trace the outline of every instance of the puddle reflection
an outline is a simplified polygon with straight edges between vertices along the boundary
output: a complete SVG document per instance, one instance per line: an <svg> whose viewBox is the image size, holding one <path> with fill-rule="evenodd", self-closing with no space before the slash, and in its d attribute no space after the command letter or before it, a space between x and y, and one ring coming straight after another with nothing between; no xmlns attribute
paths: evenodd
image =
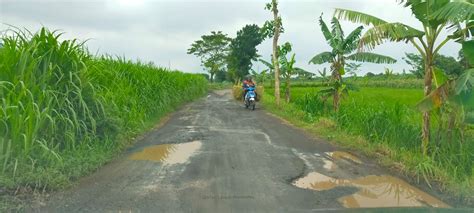
<svg viewBox="0 0 474 213"><path fill-rule="evenodd" d="M199 150L202 145L201 141L194 141L186 143L178 144L165 144L147 147L140 152L135 153L130 156L129 159L134 160L141 160L156 161L161 162L168 165L173 164L181 164L187 162L190 156L192 156L195 152Z"/></svg>
<svg viewBox="0 0 474 213"><path fill-rule="evenodd" d="M317 172L313 172L298 180L293 183L297 187L319 191L329 190L341 186L357 187L359 191L351 195L339 198L338 200L345 208L354 208L387 207L419 207L428 205L434 207L450 207L449 205L422 191L412 186L399 178L384 175L380 176L371 175L369 176L353 179L339 179L326 176Z"/></svg>

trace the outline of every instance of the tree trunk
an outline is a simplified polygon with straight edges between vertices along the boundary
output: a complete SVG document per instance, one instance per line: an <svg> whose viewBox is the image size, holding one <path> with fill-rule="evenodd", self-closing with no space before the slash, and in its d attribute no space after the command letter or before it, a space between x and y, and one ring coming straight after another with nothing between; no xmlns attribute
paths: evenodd
<svg viewBox="0 0 474 213"><path fill-rule="evenodd" d="M431 93L432 89L432 71L433 65L432 61L433 57L430 53L427 53L426 56L425 67L424 88L424 94L425 98L427 96ZM424 155L427 155L429 140L430 142L430 112L426 111L428 112L423 112L423 117L422 122L423 120L422 131L422 150Z"/></svg>
<svg viewBox="0 0 474 213"><path fill-rule="evenodd" d="M455 110L452 110L449 114L448 123L447 138L449 143L452 143L452 139L453 133L455 127L456 119L456 115L457 115Z"/></svg>
<svg viewBox="0 0 474 213"><path fill-rule="evenodd" d="M273 48L273 62L275 77L275 97L276 105L280 107L280 82L279 78L280 72L278 56L278 42L280 31L280 23L278 15L277 0L272 0L272 9L274 17L274 25Z"/></svg>
<svg viewBox="0 0 474 213"><path fill-rule="evenodd" d="M443 122L444 117L443 114L444 114L441 109L438 109L437 112L437 116L439 117L438 124L438 129L436 133L437 135L436 140L433 142L437 145L435 146L440 146L441 144L443 132Z"/></svg>
<svg viewBox="0 0 474 213"><path fill-rule="evenodd" d="M287 77L286 82L285 97L287 103L291 102L290 101L290 77Z"/></svg>
<svg viewBox="0 0 474 213"><path fill-rule="evenodd" d="M340 103L340 99L339 88L335 88L337 87L333 88L335 89L333 96L333 103L334 111L337 112L338 112ZM333 75L333 79L340 84L339 86L343 85L342 84L342 79L339 70L341 69L339 64L333 67L335 68L334 69L332 75Z"/></svg>
<svg viewBox="0 0 474 213"><path fill-rule="evenodd" d="M339 108L339 94L337 90L335 91L334 92L333 99L333 103L334 111L337 112Z"/></svg>
<svg viewBox="0 0 474 213"><path fill-rule="evenodd" d="M214 79L214 73L210 73L210 82L213 83Z"/></svg>

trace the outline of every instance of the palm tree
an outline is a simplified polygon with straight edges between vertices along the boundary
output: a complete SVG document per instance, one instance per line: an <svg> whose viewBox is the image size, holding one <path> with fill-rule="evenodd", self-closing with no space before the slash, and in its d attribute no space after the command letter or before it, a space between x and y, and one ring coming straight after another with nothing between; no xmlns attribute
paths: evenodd
<svg viewBox="0 0 474 213"><path fill-rule="evenodd" d="M474 5L472 0L400 0L404 7L409 7L414 15L423 24L423 30L419 30L404 24L397 22L387 22L379 18L360 12L343 9L336 9L334 16L340 18L354 22L372 26L360 39L360 49L366 48L371 49L385 41L401 41L410 42L419 52L422 56L425 64L424 87L424 93L425 97L431 94L434 68L434 60L437 54L444 45L450 40L459 40L465 35L466 31L474 29L474 25L469 20L474 16ZM422 141L422 152L427 155L427 150L430 139L430 112L423 112ZM458 30L451 36L440 37L448 27L453 27Z"/></svg>
<svg viewBox="0 0 474 213"><path fill-rule="evenodd" d="M342 81L342 77L345 73L345 64L346 60L362 62L381 63L394 63L397 61L390 57L367 52L360 52L352 53L357 49L363 28L361 25L353 31L346 37L345 37L341 26L337 18L332 19L332 27L331 32L323 20L321 15L319 22L323 34L326 40L333 50L330 52L322 52L312 58L309 63L317 64L330 63L331 65L331 70L333 85L332 91L333 99L333 107L336 112L339 108L340 96L346 87L345 86Z"/></svg>

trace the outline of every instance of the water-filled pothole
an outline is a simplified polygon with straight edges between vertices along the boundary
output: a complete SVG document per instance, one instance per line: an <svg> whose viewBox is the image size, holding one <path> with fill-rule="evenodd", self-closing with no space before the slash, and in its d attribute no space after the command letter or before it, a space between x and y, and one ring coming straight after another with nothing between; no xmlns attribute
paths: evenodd
<svg viewBox="0 0 474 213"><path fill-rule="evenodd" d="M373 175L352 179L339 179L326 176L317 172L313 172L308 174L308 175L297 180L292 184L298 187L319 191L330 190L339 187L355 187L359 189L359 191L353 194L339 198L338 200L345 208L359 208L382 207L415 207L420 206L445 207L450 207L449 205L422 191L400 179L395 177L385 175L379 176Z"/></svg>
<svg viewBox="0 0 474 213"><path fill-rule="evenodd" d="M164 144L147 147L142 150L142 151L134 153L130 155L129 159L134 160L141 160L156 161L161 162L168 165L175 164L179 164L186 163L191 156L197 151L198 151L203 144L199 141L195 141L191 142L178 144Z"/></svg>

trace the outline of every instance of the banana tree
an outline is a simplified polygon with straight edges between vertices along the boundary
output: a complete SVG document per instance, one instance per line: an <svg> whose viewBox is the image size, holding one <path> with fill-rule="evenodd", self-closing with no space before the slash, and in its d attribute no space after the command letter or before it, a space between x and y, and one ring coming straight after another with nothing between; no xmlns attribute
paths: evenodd
<svg viewBox="0 0 474 213"><path fill-rule="evenodd" d="M346 68L348 72L347 73L351 75L354 79L355 80L356 80L357 74L357 73L360 69L362 65L363 64L357 63L348 63Z"/></svg>
<svg viewBox="0 0 474 213"><path fill-rule="evenodd" d="M269 70L263 70L259 73L256 71L252 69L251 68L251 73L254 77L257 83L261 83L262 85L264 84L267 77L268 71Z"/></svg>
<svg viewBox="0 0 474 213"><path fill-rule="evenodd" d="M298 79L303 79L303 84L304 82L304 80L308 80L312 79L315 75L315 74L305 70L301 69L297 69L295 73Z"/></svg>
<svg viewBox="0 0 474 213"><path fill-rule="evenodd" d="M267 72L269 79L270 77L270 86L273 87L273 82L272 78L274 74L274 68L273 63L271 63L262 59L257 60L267 67L266 69L261 72L265 71L266 74Z"/></svg>
<svg viewBox="0 0 474 213"><path fill-rule="evenodd" d="M292 54L290 58L287 58L287 56L292 50L292 45L288 42L286 42L286 43L279 47L279 63L281 66L281 75L284 80L285 78L285 98L286 102L290 102L291 96L291 91L290 93L291 88L290 85L291 81L291 77L298 74L299 73L305 73L303 72L309 73L301 68L295 67L296 60L295 59L295 53Z"/></svg>
<svg viewBox="0 0 474 213"><path fill-rule="evenodd" d="M358 52L354 53L357 49L363 27L361 26L358 27L345 37L341 26L337 18L334 17L331 22L332 26L331 32L320 16L319 22L322 32L326 40L331 47L333 51L320 53L312 58L308 63L318 64L331 63L331 80L332 88L331 88L333 99L333 106L335 111L338 111L339 107L340 97L346 88L346 86L343 82L342 76L345 74L345 65L346 61L370 62L373 63L394 63L397 61L390 57L368 52Z"/></svg>
<svg viewBox="0 0 474 213"><path fill-rule="evenodd" d="M385 66L384 70L384 74L387 79L391 78L394 74L394 73L393 69L387 68Z"/></svg>
<svg viewBox="0 0 474 213"><path fill-rule="evenodd" d="M408 7L423 26L423 30L419 30L399 22L388 22L376 17L363 13L355 11L343 9L336 9L335 13L335 17L366 25L373 26L360 39L360 50L368 49L372 49L376 46L386 41L401 41L410 42L419 52L422 56L425 64L424 87L424 93L425 97L430 95L432 91L432 85L433 73L435 69L434 65L434 60L437 54L444 45L452 39L454 40L459 39L458 35L449 36L442 38L443 31L449 28L457 27L458 34L468 31L472 31L473 27L473 22L468 22L474 14L474 7L473 0L400 0L404 7ZM422 152L427 155L427 150L430 139L430 112L426 110L423 114L422 139Z"/></svg>
<svg viewBox="0 0 474 213"><path fill-rule="evenodd" d="M322 77L322 83L327 86L329 86L329 79L327 75L327 69L325 68L324 67L322 71L318 70L318 74L319 72L321 79Z"/></svg>
<svg viewBox="0 0 474 213"><path fill-rule="evenodd" d="M471 92L474 85L474 68L471 67L464 71L459 77L455 78L446 75L439 69L435 68L433 72L434 81L436 88L417 105L420 110L424 112L435 111L440 115L439 123L438 136L436 141L441 142L441 133L443 129L447 129L447 136L448 141L452 141L452 133L456 126L464 123L464 103L469 101L465 99L464 93ZM468 48L474 48L474 40L465 43L470 43L470 45L463 45L463 51L469 62L474 62L474 52L469 50ZM446 127L443 128L443 123L445 123L443 119L447 115Z"/></svg>
<svg viewBox="0 0 474 213"><path fill-rule="evenodd" d="M303 73L309 73L301 68L297 67L294 66L296 62L295 58L295 54L294 52L288 60L284 54L280 55L281 73L284 80L285 78L285 98L286 102L290 102L291 96L290 88L291 78L292 76L297 75Z"/></svg>

